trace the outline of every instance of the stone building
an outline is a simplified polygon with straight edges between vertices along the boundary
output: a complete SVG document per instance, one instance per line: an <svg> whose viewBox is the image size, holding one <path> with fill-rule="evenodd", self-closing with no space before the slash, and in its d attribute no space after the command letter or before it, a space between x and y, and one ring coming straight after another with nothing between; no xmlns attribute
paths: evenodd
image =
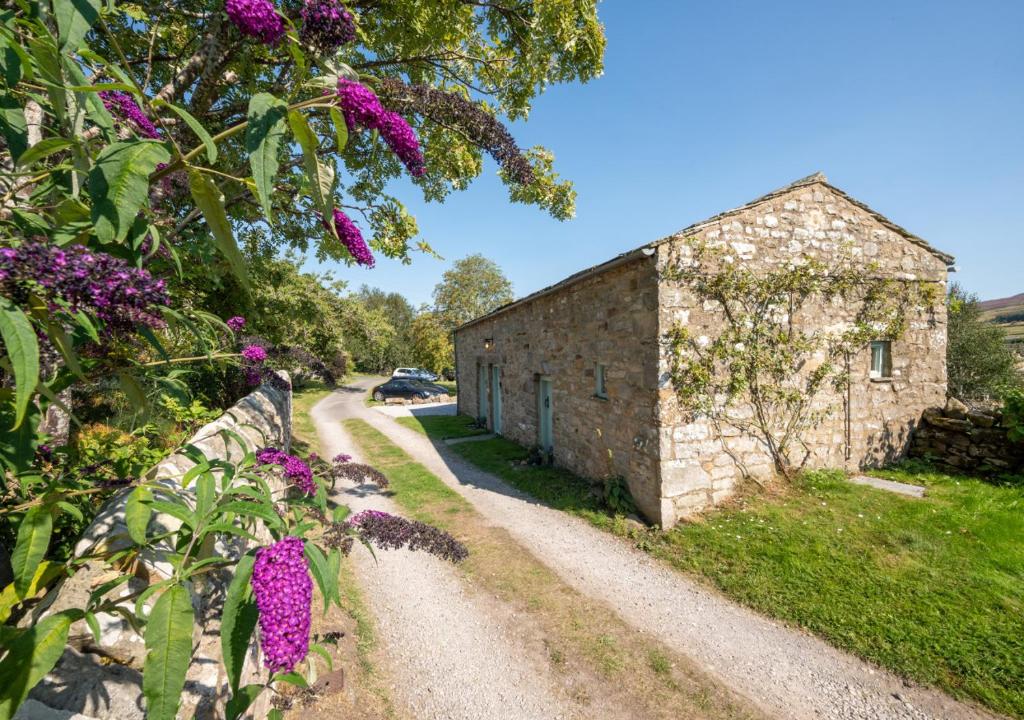
<svg viewBox="0 0 1024 720"><path fill-rule="evenodd" d="M682 283L668 279L662 271L695 239L726 249L738 261L765 268L809 255L825 262L841 247L872 262L875 272L910 283L935 283L931 307L918 307L908 319L906 333L891 342L874 342L848 363L849 390L819 397L829 412L807 437L810 465L856 469L889 461L905 453L911 431L925 409L945 403L946 281L951 258L827 182L824 176L817 174L591 268L461 326L455 334L459 413L486 419L488 427L512 440L550 452L555 463L589 478L622 476L645 517L666 527L731 495L742 477L737 457L750 476L771 475L772 462L754 437L725 429L717 435L706 418L695 417L679 404L670 377L670 349L665 336L676 324L711 334L718 319ZM822 304L800 321L827 327L848 317L850 309Z"/></svg>

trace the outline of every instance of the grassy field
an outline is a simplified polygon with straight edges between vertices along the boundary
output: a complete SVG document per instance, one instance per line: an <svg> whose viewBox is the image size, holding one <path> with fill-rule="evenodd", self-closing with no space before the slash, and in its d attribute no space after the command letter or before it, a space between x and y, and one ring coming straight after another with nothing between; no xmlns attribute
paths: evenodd
<svg viewBox="0 0 1024 720"><path fill-rule="evenodd" d="M425 415L423 416L411 416L395 418L397 422L420 433L436 439L446 439L473 436L487 433L486 429L476 426L471 419L464 416Z"/></svg>
<svg viewBox="0 0 1024 720"><path fill-rule="evenodd" d="M635 716L654 720L684 717L695 720L718 718L755 718L761 716L743 700L727 691L684 657L678 656L655 639L636 632L610 610L571 589L502 530L485 521L470 503L363 420L349 420L344 424L368 460L389 477L391 496L408 516L448 530L468 547L471 555L457 567L469 586L500 599L515 613L521 643L545 648L550 671L560 678L588 717L587 708L613 707L635 709Z"/></svg>
<svg viewBox="0 0 1024 720"><path fill-rule="evenodd" d="M1006 331L1008 341L1012 343L1024 343L1024 296L1014 296L1014 297L982 304L981 319L994 323Z"/></svg>
<svg viewBox="0 0 1024 720"><path fill-rule="evenodd" d="M975 699L997 711L1024 719L1024 487L997 487L975 478L944 475L919 464L876 474L892 479L926 485L928 497L918 500L848 483L840 472L813 472L783 492L750 494L693 522L668 530L637 531L619 518L608 517L584 481L561 469L520 464L527 452L512 442L499 438L451 446L452 451L549 505L583 517L602 528L633 538L639 547L677 569L699 575L730 596L762 612L814 632L833 644L918 682L940 687L958 697ZM437 436L442 425L427 417L419 419L423 431Z"/></svg>

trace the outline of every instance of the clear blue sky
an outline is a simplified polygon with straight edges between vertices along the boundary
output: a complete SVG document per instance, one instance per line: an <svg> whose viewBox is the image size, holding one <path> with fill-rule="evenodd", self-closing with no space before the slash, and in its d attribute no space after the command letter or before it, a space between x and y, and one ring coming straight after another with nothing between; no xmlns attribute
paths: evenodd
<svg viewBox="0 0 1024 720"><path fill-rule="evenodd" d="M444 205L424 204L412 187L396 187L418 217L423 236L446 260L415 255L411 267L382 259L375 270L331 266L353 289L364 283L404 293L415 305L429 301L433 287L453 260L477 251L496 261L512 279L517 297L816 171L823 171L831 182L957 258L960 272L952 277L985 300L1024 291L1024 0L901 0L848 2L735 0L705 2L666 0L606 0L598 8L608 36L605 75L587 85L557 86L538 99L529 120L512 128L522 147L542 143L555 153L557 170L574 181L578 192L577 218L561 224L531 206L511 205L491 163L469 190L452 196Z"/></svg>

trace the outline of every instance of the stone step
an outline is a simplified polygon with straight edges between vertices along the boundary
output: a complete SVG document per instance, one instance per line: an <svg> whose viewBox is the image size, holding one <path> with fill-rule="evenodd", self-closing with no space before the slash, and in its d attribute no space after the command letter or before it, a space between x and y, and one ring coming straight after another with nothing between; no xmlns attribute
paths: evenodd
<svg viewBox="0 0 1024 720"><path fill-rule="evenodd" d="M868 486L887 491L912 497L921 498L925 496L925 487L904 483L863 475L857 475L849 478L850 482L855 484Z"/></svg>

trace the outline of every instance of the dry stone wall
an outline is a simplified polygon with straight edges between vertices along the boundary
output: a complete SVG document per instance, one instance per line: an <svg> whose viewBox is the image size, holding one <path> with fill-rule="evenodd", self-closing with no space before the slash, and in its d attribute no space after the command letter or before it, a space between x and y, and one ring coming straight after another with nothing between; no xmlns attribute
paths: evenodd
<svg viewBox="0 0 1024 720"><path fill-rule="evenodd" d="M816 407L828 416L807 438L812 454L809 466L832 466L853 469L880 464L905 453L910 433L924 409L942 402L946 391L945 347L946 339L945 283L946 263L924 247L912 242L822 182L808 182L694 228L659 246L659 270L690 256L689 238L701 239L725 252L729 260L769 271L807 255L827 262L845 246L851 254L875 265L878 274L910 283L923 282L935 283L934 304L910 315L906 334L892 344L892 379L877 382L869 378L870 354L868 347L849 360L850 393L822 393ZM725 425L720 435L708 418L695 418L677 401L670 377L670 346L663 342L659 364L660 453L663 494L661 516L666 525L729 497L741 476L734 454L755 477L772 475L771 461L758 440ZM693 336L714 336L725 322L714 304L704 304L684 285L666 280L659 285L659 331L663 337L677 324L687 327ZM842 327L853 319L856 309L837 301L806 306L802 315L793 319L802 329Z"/></svg>
<svg viewBox="0 0 1024 720"><path fill-rule="evenodd" d="M143 640L119 615L97 613L102 635L96 644L83 620L73 626L68 640L72 645L49 675L35 689L15 720L37 717L74 717L80 720L144 720L140 673L146 652ZM188 443L207 458L239 462L247 452L267 446L289 448L291 425L291 391L264 384L194 435ZM224 705L230 694L221 663L219 627L222 603L232 573L225 570L204 575L205 581L192 587L195 616L194 652L178 717L210 719L224 716ZM130 545L124 520L126 490L110 500L87 530L74 553L80 558ZM75 575L56 588L26 621L33 622L45 615L73 607L82 607L90 592L110 573L100 561L88 561ZM165 459L149 473L150 480L180 489L183 476L196 462L180 451ZM157 552L142 558L143 570L152 579L167 576L173 571ZM246 660L241 685L245 685L264 673L255 642ZM220 544L210 551L226 557L241 557L251 546L243 541ZM179 527L178 519L156 513L151 521L150 534ZM265 693L252 710L250 717L264 717L267 711ZM138 591L143 586L130 582L123 586L122 597ZM266 534L260 544L271 541Z"/></svg>
<svg viewBox="0 0 1024 720"><path fill-rule="evenodd" d="M1013 442L1007 436L1007 430L1002 424L1002 414L1000 410L972 409L952 398L944 407L929 408L924 411L921 423L914 433L909 454L943 465L955 471L984 475L1024 472L1024 442Z"/></svg>
<svg viewBox="0 0 1024 720"><path fill-rule="evenodd" d="M459 377L458 412L475 417L479 414L478 367L486 370L485 403L490 408L489 389L492 365L499 368L501 386L502 434L521 444L532 447L538 443L538 382L549 377L552 386L553 450L555 463L587 478L625 477L641 511L657 521L661 494L658 476L657 418L655 414L658 352L657 325L657 279L653 258L642 257L511 309L458 331L456 342L457 366ZM607 398L596 397L596 365L605 365Z"/></svg>

